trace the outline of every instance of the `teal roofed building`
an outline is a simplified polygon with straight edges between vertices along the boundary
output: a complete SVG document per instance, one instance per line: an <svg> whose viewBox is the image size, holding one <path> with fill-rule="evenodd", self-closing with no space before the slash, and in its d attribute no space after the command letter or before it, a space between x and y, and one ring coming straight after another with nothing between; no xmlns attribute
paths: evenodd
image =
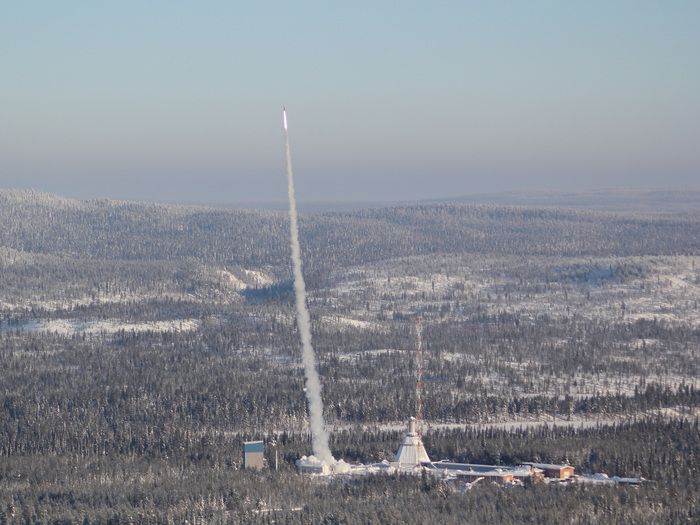
<svg viewBox="0 0 700 525"><path fill-rule="evenodd" d="M263 467L264 443L263 441L252 441L248 442L244 442L243 461L243 468L246 469L254 468L260 471Z"/></svg>

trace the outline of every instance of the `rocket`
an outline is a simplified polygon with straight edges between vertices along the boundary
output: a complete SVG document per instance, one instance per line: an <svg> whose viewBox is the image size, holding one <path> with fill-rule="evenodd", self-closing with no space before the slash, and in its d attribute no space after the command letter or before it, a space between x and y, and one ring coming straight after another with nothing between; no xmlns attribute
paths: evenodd
<svg viewBox="0 0 700 525"><path fill-rule="evenodd" d="M286 109L283 105L283 120L284 130L287 131L288 129L287 120Z"/></svg>

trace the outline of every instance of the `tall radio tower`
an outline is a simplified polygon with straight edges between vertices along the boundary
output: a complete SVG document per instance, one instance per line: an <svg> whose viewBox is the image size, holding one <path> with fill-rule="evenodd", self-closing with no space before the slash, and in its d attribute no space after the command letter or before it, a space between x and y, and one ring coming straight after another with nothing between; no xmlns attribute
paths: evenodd
<svg viewBox="0 0 700 525"><path fill-rule="evenodd" d="M416 374L417 378L416 393L416 423L418 435L422 437L422 330L420 317L419 316L416 325L417 342L416 359Z"/></svg>

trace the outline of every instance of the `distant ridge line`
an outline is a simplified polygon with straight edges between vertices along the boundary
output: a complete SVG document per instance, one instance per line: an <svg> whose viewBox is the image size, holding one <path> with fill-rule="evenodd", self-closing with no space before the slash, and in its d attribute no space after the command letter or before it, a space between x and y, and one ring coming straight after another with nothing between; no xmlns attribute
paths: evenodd
<svg viewBox="0 0 700 525"><path fill-rule="evenodd" d="M538 191L534 190L497 192L471 195L446 199L428 200L423 202L466 203L481 203L516 206L578 208L599 211L609 211L645 213L672 213L700 211L700 185L638 188L613 188L571 191L557 190Z"/></svg>
<svg viewBox="0 0 700 525"><path fill-rule="evenodd" d="M615 188L571 191L565 190L522 190L485 193L446 198L414 200L381 201L301 201L297 203L299 211L304 214L319 214L332 212L349 213L363 210L434 204L478 204L543 208L568 208L593 211L644 214L672 214L700 212L700 185L633 188ZM254 201L156 201L112 199L104 197L74 197L42 192L36 190L0 189L2 195L31 196L35 199L45 199L83 205L97 202L119 204L161 205L236 210L260 210L286 213L287 201Z"/></svg>
<svg viewBox="0 0 700 525"><path fill-rule="evenodd" d="M605 188L589 190L525 190L484 193L447 198L393 201L299 201L298 206L302 213L350 212L365 209L406 206L418 204L490 204L508 206L573 208L600 211L662 214L667 213L682 213L700 211L700 184L686 186L634 188ZM286 201L239 201L237 202L207 202L200 205L222 208L262 209L285 211ZM200 204L191 202L179 204Z"/></svg>

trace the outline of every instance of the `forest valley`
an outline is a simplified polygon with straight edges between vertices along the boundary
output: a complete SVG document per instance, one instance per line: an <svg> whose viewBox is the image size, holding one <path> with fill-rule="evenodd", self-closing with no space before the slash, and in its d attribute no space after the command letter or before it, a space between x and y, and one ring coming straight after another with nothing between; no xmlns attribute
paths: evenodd
<svg viewBox="0 0 700 525"><path fill-rule="evenodd" d="M377 523L474 522L675 523L700 519L700 429L700 213L647 214L469 204L425 204L300 216L300 233L314 344L323 388L324 414L335 458L364 463L392 459L415 407L415 321L420 316L423 328L423 441L431 459L509 465L526 462L569 463L580 473L643 477L650 481L638 487L534 484L515 490L483 484L463 493L438 479L397 473L319 484L295 471L294 461L311 452L291 279L287 218L284 213L64 198L32 192L0 191L0 523ZM242 471L243 441L275 439L279 470Z"/></svg>

